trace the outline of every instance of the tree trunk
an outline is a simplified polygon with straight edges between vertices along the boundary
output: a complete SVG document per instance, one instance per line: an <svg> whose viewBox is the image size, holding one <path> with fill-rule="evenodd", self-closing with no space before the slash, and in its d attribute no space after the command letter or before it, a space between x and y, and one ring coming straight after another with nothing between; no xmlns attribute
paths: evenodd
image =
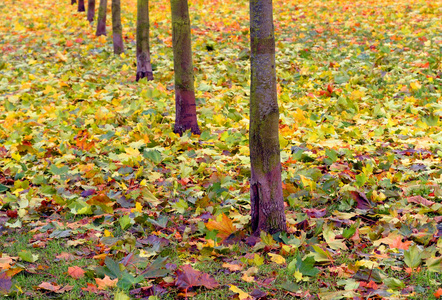
<svg viewBox="0 0 442 300"><path fill-rule="evenodd" d="M71 0L71 5L73 5L77 3L76 0Z"/></svg>
<svg viewBox="0 0 442 300"><path fill-rule="evenodd" d="M279 123L279 112L277 98L275 62L275 44L272 11L272 0L250 0L250 24L251 46L251 82L250 105L250 137L251 179L250 183L251 205L251 220L252 230L256 235L261 231L272 233L287 231L284 211L284 203L282 189L279 139L278 135Z"/></svg>
<svg viewBox="0 0 442 300"><path fill-rule="evenodd" d="M137 0L137 16L136 39L136 49L137 63L136 82L145 77L149 80L153 80L153 75L150 56L149 37L149 0Z"/></svg>
<svg viewBox="0 0 442 300"><path fill-rule="evenodd" d="M121 9L120 0L112 0L112 22L113 36L113 40L114 54L118 55L124 52L124 47L122 35L121 13Z"/></svg>
<svg viewBox="0 0 442 300"><path fill-rule="evenodd" d="M85 10L84 0L78 0L78 12L84 12Z"/></svg>
<svg viewBox="0 0 442 300"><path fill-rule="evenodd" d="M93 22L95 13L95 0L88 0L87 16L87 20L91 23Z"/></svg>
<svg viewBox="0 0 442 300"><path fill-rule="evenodd" d="M106 35L106 24L107 4L107 0L100 0L98 13L97 24L96 36L105 35Z"/></svg>
<svg viewBox="0 0 442 300"><path fill-rule="evenodd" d="M200 130L197 123L193 67L192 59L191 40L190 19L188 9L188 0L171 0L172 22L172 34L174 62L175 92L176 116L175 121L174 132L182 135L185 131L190 129L193 134L200 134Z"/></svg>

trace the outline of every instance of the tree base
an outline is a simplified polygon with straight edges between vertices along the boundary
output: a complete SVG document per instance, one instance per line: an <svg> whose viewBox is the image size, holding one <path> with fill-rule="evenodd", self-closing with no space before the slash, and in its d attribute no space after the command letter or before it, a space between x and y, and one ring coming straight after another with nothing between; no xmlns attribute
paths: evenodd
<svg viewBox="0 0 442 300"><path fill-rule="evenodd" d="M149 71L145 72L141 71L142 72L137 72L136 75L136 79L137 83L140 79L145 78L147 78L148 81L154 80L153 73L151 72L147 72Z"/></svg>
<svg viewBox="0 0 442 300"><path fill-rule="evenodd" d="M191 133L196 135L200 135L201 133L201 132L198 125L189 127L184 126L175 124L173 132L180 135L181 136L188 130L190 129Z"/></svg>

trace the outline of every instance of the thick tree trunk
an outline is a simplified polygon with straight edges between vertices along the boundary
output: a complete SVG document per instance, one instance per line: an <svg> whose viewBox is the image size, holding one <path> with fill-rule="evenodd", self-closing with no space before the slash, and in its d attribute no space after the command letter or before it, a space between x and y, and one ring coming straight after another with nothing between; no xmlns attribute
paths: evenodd
<svg viewBox="0 0 442 300"><path fill-rule="evenodd" d="M84 0L78 0L78 12L84 12L85 10Z"/></svg>
<svg viewBox="0 0 442 300"><path fill-rule="evenodd" d="M172 20L172 32L174 63L175 89L176 114L174 132L182 135L185 131L190 129L193 134L200 134L200 130L197 123L193 67L192 59L191 40L190 19L188 9L188 0L171 0Z"/></svg>
<svg viewBox="0 0 442 300"><path fill-rule="evenodd" d="M106 24L107 4L107 0L100 0L98 13L97 24L96 36L105 35L106 35Z"/></svg>
<svg viewBox="0 0 442 300"><path fill-rule="evenodd" d="M153 75L150 57L149 36L149 4L148 0L137 0L137 17L136 40L136 49L137 63L136 82L145 77L149 80L153 80Z"/></svg>
<svg viewBox="0 0 442 300"><path fill-rule="evenodd" d="M113 40L114 54L118 55L124 52L124 47L122 35L121 13L121 9L120 0L112 0L112 22L113 36Z"/></svg>
<svg viewBox="0 0 442 300"><path fill-rule="evenodd" d="M250 142L251 176L250 186L251 200L251 223L253 232L257 234L262 230L271 233L287 231L281 178L280 152L278 135L279 123L279 112L277 100L275 60L275 45L272 10L272 0L250 0L250 24L251 46L251 82L250 105Z"/></svg>
<svg viewBox="0 0 442 300"><path fill-rule="evenodd" d="M88 0L87 16L87 20L91 23L93 22L95 13L95 0Z"/></svg>
<svg viewBox="0 0 442 300"><path fill-rule="evenodd" d="M71 5L73 5L77 3L77 1L75 0L71 0Z"/></svg>

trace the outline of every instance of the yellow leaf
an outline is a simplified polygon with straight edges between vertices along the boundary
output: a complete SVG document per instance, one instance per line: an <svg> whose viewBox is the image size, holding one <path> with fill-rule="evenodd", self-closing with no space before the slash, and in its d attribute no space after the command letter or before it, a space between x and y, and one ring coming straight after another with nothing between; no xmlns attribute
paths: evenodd
<svg viewBox="0 0 442 300"><path fill-rule="evenodd" d="M243 280L247 282L254 282L255 280L256 279L252 276L258 272L258 268L256 267L252 267L250 268L244 272L242 277L240 278Z"/></svg>
<svg viewBox="0 0 442 300"><path fill-rule="evenodd" d="M109 231L106 229L104 231L104 236L107 237L113 237L113 234Z"/></svg>
<svg viewBox="0 0 442 300"><path fill-rule="evenodd" d="M235 293L238 294L239 299L242 300L248 299L252 297L247 293L243 291L236 286L234 285L230 285L229 291L230 290Z"/></svg>
<svg viewBox="0 0 442 300"><path fill-rule="evenodd" d="M57 51L56 56L60 61L65 62L67 61L67 57L61 53L62 52Z"/></svg>
<svg viewBox="0 0 442 300"><path fill-rule="evenodd" d="M285 264L286 262L285 258L282 256L277 254L269 253L267 254L270 256L270 260L278 264L278 265Z"/></svg>
<svg viewBox="0 0 442 300"><path fill-rule="evenodd" d="M142 213L142 207L141 203L138 202L137 201L134 209L131 209L131 212L137 212Z"/></svg>
<svg viewBox="0 0 442 300"><path fill-rule="evenodd" d="M353 90L350 96L350 98L353 100L359 100L363 97L365 96L365 92L363 91L357 90Z"/></svg>
<svg viewBox="0 0 442 300"><path fill-rule="evenodd" d="M301 281L303 277L303 274L298 270L296 270L294 274L294 276L297 282Z"/></svg>
<svg viewBox="0 0 442 300"><path fill-rule="evenodd" d="M411 89L415 91L420 89L421 88L421 84L417 81L413 81L415 82L411 82L410 85L410 87L413 88Z"/></svg>
<svg viewBox="0 0 442 300"><path fill-rule="evenodd" d="M120 56L120 57L124 59L125 57L126 59L126 57L125 53L121 53Z"/></svg>

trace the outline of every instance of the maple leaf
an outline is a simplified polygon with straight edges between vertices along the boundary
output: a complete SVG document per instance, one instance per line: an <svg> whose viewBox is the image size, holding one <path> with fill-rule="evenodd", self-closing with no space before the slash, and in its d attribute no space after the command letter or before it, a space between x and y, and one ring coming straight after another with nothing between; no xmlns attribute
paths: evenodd
<svg viewBox="0 0 442 300"><path fill-rule="evenodd" d="M243 269L243 265L239 264L232 264L228 263L224 263L223 262L222 267L229 269L231 272L240 271Z"/></svg>
<svg viewBox="0 0 442 300"><path fill-rule="evenodd" d="M96 285L89 283L87 283L87 287L86 288L84 287L80 288L83 290L91 293L98 293L99 291L98 287Z"/></svg>
<svg viewBox="0 0 442 300"><path fill-rule="evenodd" d="M118 282L118 278L111 280L109 276L105 275L103 279L97 278L95 278L96 284L97 282L98 289L103 290L104 290L108 288L116 287L116 286Z"/></svg>
<svg viewBox="0 0 442 300"><path fill-rule="evenodd" d="M390 243L387 244L391 247L389 248L395 248L399 249L408 250L409 247L412 243L412 241L410 241L402 242L402 238L399 236L398 236Z"/></svg>
<svg viewBox="0 0 442 300"><path fill-rule="evenodd" d="M224 240L226 238L236 231L237 230L235 226L233 225L233 221L230 219L224 214L221 214L217 216L216 220L209 220L205 225L207 229L212 230L217 230L218 232L217 236Z"/></svg>
<svg viewBox="0 0 442 300"><path fill-rule="evenodd" d="M79 267L77 266L73 266L75 267L68 267L68 274L75 279L78 279L84 277L84 275L85 271Z"/></svg>
<svg viewBox="0 0 442 300"><path fill-rule="evenodd" d="M199 271L194 269L189 265L183 265L180 270L176 270L177 277L175 285L181 289L187 290L192 287L201 286L211 289L218 287L219 285L217 281L207 273L203 273Z"/></svg>

